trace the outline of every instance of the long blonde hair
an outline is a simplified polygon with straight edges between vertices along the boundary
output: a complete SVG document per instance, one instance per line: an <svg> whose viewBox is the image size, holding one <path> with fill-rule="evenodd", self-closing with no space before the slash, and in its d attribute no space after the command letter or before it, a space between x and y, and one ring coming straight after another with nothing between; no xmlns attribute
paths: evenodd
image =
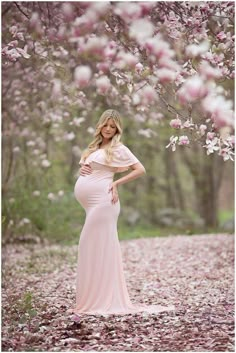
<svg viewBox="0 0 236 353"><path fill-rule="evenodd" d="M120 141L122 133L122 127L121 116L118 111L117 111L113 109L109 109L105 111L104 111L100 117L96 126L96 129L94 135L94 140L88 145L87 149L83 152L81 157L83 161L93 152L97 150L102 142L103 139L101 134L101 130L110 118L113 120L116 126L116 132L109 143L107 144L105 148L104 147L107 162L110 163L112 160L113 154L113 150L112 152L113 147L117 145Z"/></svg>

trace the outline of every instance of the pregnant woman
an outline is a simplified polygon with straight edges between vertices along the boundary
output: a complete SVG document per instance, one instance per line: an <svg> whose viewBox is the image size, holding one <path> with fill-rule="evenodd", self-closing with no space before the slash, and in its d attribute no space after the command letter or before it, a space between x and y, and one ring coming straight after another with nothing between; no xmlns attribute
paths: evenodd
<svg viewBox="0 0 236 353"><path fill-rule="evenodd" d="M115 110L109 109L102 114L97 124L94 139L83 153L79 162L81 166L80 173L74 188L74 195L86 212L86 219L79 239L76 285L76 304L73 310L75 322L79 318L79 314L85 313L90 315L127 314L145 311L150 312L159 312L167 310L174 310L174 306L165 307L158 305L135 304L131 302L127 288L123 268L121 250L117 232L117 222L120 211L120 205L117 187L145 174L145 168L129 149L120 141L122 133L120 114ZM131 167L131 172L115 181L113 181L114 174L128 170Z"/></svg>

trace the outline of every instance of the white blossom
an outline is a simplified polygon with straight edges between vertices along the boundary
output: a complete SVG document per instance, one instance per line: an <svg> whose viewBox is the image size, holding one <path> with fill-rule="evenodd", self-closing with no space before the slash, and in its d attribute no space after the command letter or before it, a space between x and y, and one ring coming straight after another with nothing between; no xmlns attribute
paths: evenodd
<svg viewBox="0 0 236 353"><path fill-rule="evenodd" d="M170 145L171 147L173 152L174 151L176 150L176 145L178 138L178 136L171 136L170 139L170 143L167 145L166 146L167 149Z"/></svg>
<svg viewBox="0 0 236 353"><path fill-rule="evenodd" d="M44 159L44 161L43 159L41 163L42 167L46 168L50 166L51 164L51 162L46 159Z"/></svg>
<svg viewBox="0 0 236 353"><path fill-rule="evenodd" d="M69 141L73 140L75 137L75 136L74 132L70 132L70 133L65 134L65 139Z"/></svg>

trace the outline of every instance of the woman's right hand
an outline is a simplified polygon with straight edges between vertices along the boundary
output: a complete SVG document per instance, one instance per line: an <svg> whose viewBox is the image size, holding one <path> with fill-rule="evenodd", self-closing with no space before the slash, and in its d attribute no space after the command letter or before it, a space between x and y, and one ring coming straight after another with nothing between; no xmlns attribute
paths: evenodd
<svg viewBox="0 0 236 353"><path fill-rule="evenodd" d="M85 176L90 174L92 173L92 169L90 165L88 164L84 164L80 169L80 174L81 176Z"/></svg>

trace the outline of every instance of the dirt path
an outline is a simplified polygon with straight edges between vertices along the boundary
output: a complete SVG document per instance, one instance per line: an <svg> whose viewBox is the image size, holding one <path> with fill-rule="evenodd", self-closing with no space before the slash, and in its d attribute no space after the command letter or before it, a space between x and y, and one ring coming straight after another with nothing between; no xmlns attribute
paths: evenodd
<svg viewBox="0 0 236 353"><path fill-rule="evenodd" d="M39 245L24 246L12 245L2 249L2 351L137 351L234 351L234 236L226 234L214 235L172 236L162 238L150 238L121 241L121 245L125 274L130 295L133 302L167 305L174 304L177 311L157 314L140 314L120 316L99 317L82 315L80 323L76 324L70 320L71 316L67 310L72 307L75 297L75 275L77 256L77 246L70 247L54 246L43 247Z"/></svg>

